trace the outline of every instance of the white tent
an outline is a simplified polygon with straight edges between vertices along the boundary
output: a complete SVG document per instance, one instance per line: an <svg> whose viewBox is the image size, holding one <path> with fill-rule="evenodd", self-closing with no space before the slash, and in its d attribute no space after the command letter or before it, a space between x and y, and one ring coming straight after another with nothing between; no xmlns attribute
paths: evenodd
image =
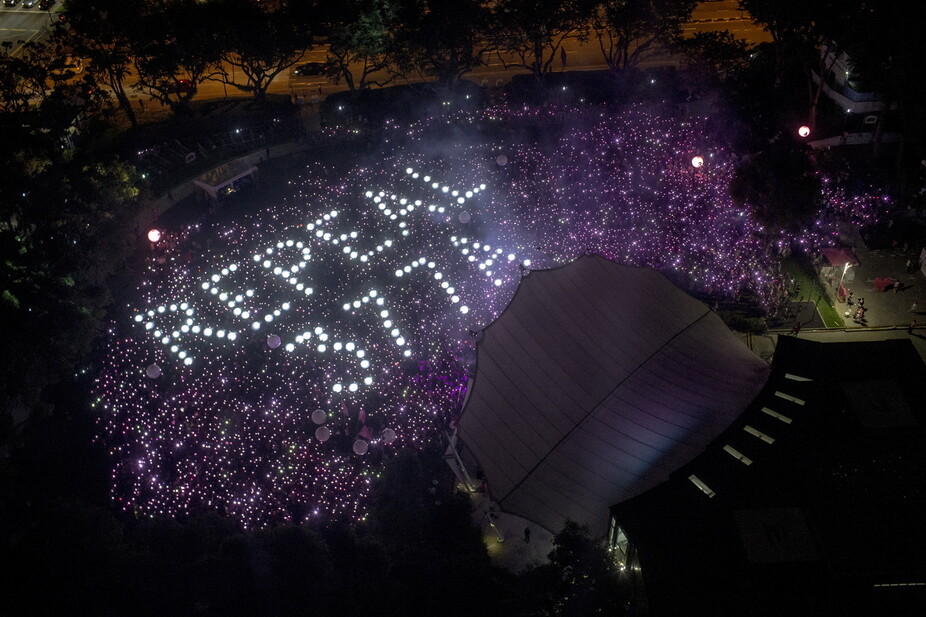
<svg viewBox="0 0 926 617"><path fill-rule="evenodd" d="M668 474L692 459L745 409L765 383L770 368L744 346L708 307L680 290L655 270L618 265L596 256L585 256L564 267L531 273L521 284L509 307L486 330L478 348L476 376L459 424L459 434L484 470L491 494L501 508L557 532L567 518L588 525L597 537L606 534L609 507L667 480Z"/></svg>
<svg viewBox="0 0 926 617"><path fill-rule="evenodd" d="M219 192L245 177L249 177L257 172L257 167L250 162L246 157L231 160L204 173L193 180L194 184L200 188L214 200L218 198Z"/></svg>

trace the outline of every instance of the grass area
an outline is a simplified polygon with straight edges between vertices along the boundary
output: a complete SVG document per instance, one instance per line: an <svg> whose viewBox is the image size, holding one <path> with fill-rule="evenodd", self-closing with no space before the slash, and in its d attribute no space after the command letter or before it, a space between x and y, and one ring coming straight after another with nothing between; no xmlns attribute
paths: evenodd
<svg viewBox="0 0 926 617"><path fill-rule="evenodd" d="M793 279L796 284L800 286L800 292L795 300L803 299L813 301L822 293L822 298L817 304L817 308L824 323L828 328L844 328L844 322L839 311L834 305L834 299L814 273L812 266L808 263L804 263L795 256L782 260L782 268L786 277Z"/></svg>

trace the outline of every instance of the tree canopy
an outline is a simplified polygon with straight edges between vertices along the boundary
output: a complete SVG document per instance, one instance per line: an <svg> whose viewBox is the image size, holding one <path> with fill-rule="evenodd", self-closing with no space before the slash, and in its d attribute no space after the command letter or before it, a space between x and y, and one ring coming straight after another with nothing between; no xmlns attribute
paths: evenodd
<svg viewBox="0 0 926 617"><path fill-rule="evenodd" d="M211 16L218 23L218 35L223 42L221 58L232 70L222 69L222 82L241 90L253 94L256 99L263 100L269 85L278 74L299 62L312 43L312 24L307 22L308 15L298 2L288 2L275 10L267 10L247 0L214 0L214 11Z"/></svg>
<svg viewBox="0 0 926 617"><path fill-rule="evenodd" d="M594 32L604 59L611 71L617 74L623 73L636 66L659 47L671 45L681 34L682 26L689 21L697 0L602 0L595 9L592 22Z"/></svg>
<svg viewBox="0 0 926 617"><path fill-rule="evenodd" d="M219 78L221 71L219 63L222 50L222 43L218 32L201 26L211 20L214 12L213 7L190 0L183 0L167 6L163 12L152 13L144 18L145 25L135 43L135 67L137 79L133 89L147 94L175 111L186 112L198 86L210 78Z"/></svg>
<svg viewBox="0 0 926 617"><path fill-rule="evenodd" d="M564 41L571 36L583 39L587 37L589 21L595 6L591 0L500 0L496 5L495 46L498 51L514 55L517 59L511 66L522 67L531 72L538 81L543 81L544 77L553 70L556 61L560 58Z"/></svg>
<svg viewBox="0 0 926 617"><path fill-rule="evenodd" d="M400 0L397 5L395 36L392 57L392 62L396 70L407 75L419 74L433 76L440 85L451 86L461 77L483 63L483 55L488 49L490 12L485 0Z"/></svg>
<svg viewBox="0 0 926 617"><path fill-rule="evenodd" d="M804 149L796 146L783 139L771 144L763 151L755 155L738 169L730 187L731 196L736 203L749 204L755 209L757 219L772 232L803 227L811 222L811 218L817 210L821 183Z"/></svg>
<svg viewBox="0 0 926 617"><path fill-rule="evenodd" d="M335 80L343 79L350 91L362 90L374 85L385 85L389 80L373 80L373 74L384 71L388 65L388 54L393 45L392 27L396 18L396 7L392 0L339 0L322 4L322 24L329 40L328 61L335 71Z"/></svg>

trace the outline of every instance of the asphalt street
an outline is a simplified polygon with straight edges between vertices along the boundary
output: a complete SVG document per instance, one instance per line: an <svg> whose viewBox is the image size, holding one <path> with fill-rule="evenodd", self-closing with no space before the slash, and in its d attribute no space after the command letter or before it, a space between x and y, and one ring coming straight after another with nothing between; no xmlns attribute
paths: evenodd
<svg viewBox="0 0 926 617"><path fill-rule="evenodd" d="M719 30L727 30L753 44L771 40L768 33L744 16L738 8L736 0L703 1L695 10L689 23L684 26L685 33ZM40 11L37 4L31 8L23 8L21 3L14 7L0 6L0 42L7 41L13 44L11 52L14 56L19 53L24 42L38 40L48 35L57 19L57 11L61 9L61 1L57 0L50 11ZM301 94L307 97L316 94L323 96L346 89L346 85L331 82L323 76L299 76L294 74L295 65L276 77L267 92L279 94ZM565 62L556 61L556 70L599 70L606 69L598 43L594 38L583 42L576 37L570 37L564 42ZM485 56L485 65L467 74L466 78L477 83L495 85L508 82L514 74L525 73L527 69L515 67L515 58L492 53ZM198 87L196 99L209 99L229 97L246 97L250 94L217 81L206 81ZM665 66L677 66L680 58L659 52L641 63L642 67ZM299 64L307 62L325 62L327 51L326 45L319 45L306 52ZM372 80L384 83L389 81L389 75L384 72L370 76ZM146 95L136 92L129 87L130 99L148 99ZM429 80L426 76L407 80L412 82ZM234 76L234 68L229 66L226 70ZM127 82L132 85L131 74Z"/></svg>

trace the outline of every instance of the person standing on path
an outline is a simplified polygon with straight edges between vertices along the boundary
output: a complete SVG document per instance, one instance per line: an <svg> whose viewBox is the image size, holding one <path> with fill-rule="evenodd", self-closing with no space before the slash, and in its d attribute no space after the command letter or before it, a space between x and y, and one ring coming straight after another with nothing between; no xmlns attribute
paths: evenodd
<svg viewBox="0 0 926 617"><path fill-rule="evenodd" d="M917 322L915 318L914 318L908 327L908 335L912 335L913 331L917 325Z"/></svg>
<svg viewBox="0 0 926 617"><path fill-rule="evenodd" d="M531 535L531 530L529 526L524 528L524 542L529 544Z"/></svg>
<svg viewBox="0 0 926 617"><path fill-rule="evenodd" d="M915 301L914 301L909 311L910 312L916 314L917 312L918 307L918 303Z"/></svg>

